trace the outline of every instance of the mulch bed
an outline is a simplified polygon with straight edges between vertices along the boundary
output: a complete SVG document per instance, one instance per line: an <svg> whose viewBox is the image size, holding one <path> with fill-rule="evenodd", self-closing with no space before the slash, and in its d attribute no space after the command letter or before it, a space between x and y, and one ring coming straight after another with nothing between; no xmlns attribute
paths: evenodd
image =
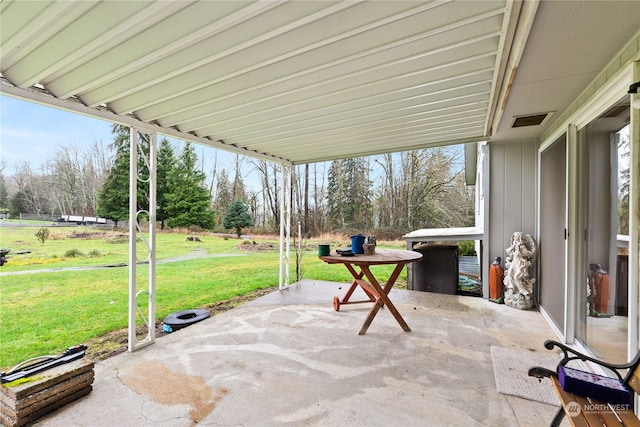
<svg viewBox="0 0 640 427"><path fill-rule="evenodd" d="M124 329L114 331L100 337L95 338L86 343L87 347L86 356L94 361L99 360L104 360L115 355L125 352L128 348L128 329ZM211 316L230 310L242 304L250 301L272 292L277 289L274 287L259 289L245 295L240 296L227 300L214 303L201 307L207 309L211 312ZM163 331L162 320L158 320L155 325L155 335L156 339L169 335ZM146 326L138 326L137 333L142 337L146 335Z"/></svg>

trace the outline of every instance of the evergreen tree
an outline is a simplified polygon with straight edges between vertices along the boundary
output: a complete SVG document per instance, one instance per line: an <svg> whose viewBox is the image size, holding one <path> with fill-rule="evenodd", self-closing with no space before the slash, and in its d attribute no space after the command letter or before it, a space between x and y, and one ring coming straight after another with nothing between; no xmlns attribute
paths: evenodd
<svg viewBox="0 0 640 427"><path fill-rule="evenodd" d="M214 204L215 211L219 213L227 211L233 202L232 193L231 183L230 183L226 169L222 169L217 181L216 186L216 194ZM222 215L218 215L217 222L218 225L223 226L222 222L223 220Z"/></svg>
<svg viewBox="0 0 640 427"><path fill-rule="evenodd" d="M345 181L344 184L346 200L342 208L344 212L345 221L348 226L357 230L365 230L371 227L373 223L373 219L371 195L371 181L369 178L369 167L366 159L362 158L343 159L343 165Z"/></svg>
<svg viewBox="0 0 640 427"><path fill-rule="evenodd" d="M118 221L129 219L129 152L117 151L115 160L107 178L98 195L96 212L98 216L113 220L117 225Z"/></svg>
<svg viewBox="0 0 640 427"><path fill-rule="evenodd" d="M0 209L5 209L9 208L9 197L6 183L4 175L0 172Z"/></svg>
<svg viewBox="0 0 640 427"><path fill-rule="evenodd" d="M175 168L172 169L169 175L171 185L170 192L166 194L166 209L168 216L167 224L171 227L187 227L195 225L205 229L212 229L215 222L215 214L210 208L210 198L208 190L204 185L205 181L205 173L196 169L197 157L191 144L187 143L182 151Z"/></svg>
<svg viewBox="0 0 640 427"><path fill-rule="evenodd" d="M19 218L21 213L26 213L30 211L29 207L30 191L27 187L26 189L16 191L10 201L10 216L13 218Z"/></svg>
<svg viewBox="0 0 640 427"><path fill-rule="evenodd" d="M245 184L241 175L236 174L233 182L232 189L232 196L233 200L237 200L246 201L247 199Z"/></svg>
<svg viewBox="0 0 640 427"><path fill-rule="evenodd" d="M115 139L109 147L116 152L115 159L108 176L98 195L96 212L98 216L113 220L117 226L118 221L129 219L129 193L130 157L130 127L114 124L111 129ZM138 180L138 209L148 209L148 183ZM139 152L138 159L138 166L139 176L144 178L148 171L143 160L143 155ZM149 145L149 136L139 133L139 141L144 153L148 153Z"/></svg>
<svg viewBox="0 0 640 427"><path fill-rule="evenodd" d="M618 207L617 211L618 221L617 234L629 235L630 181L630 140L628 134L620 132L618 134L620 137L618 144L618 155L620 159L618 173Z"/></svg>
<svg viewBox="0 0 640 427"><path fill-rule="evenodd" d="M158 151L157 160L156 187L157 198L156 199L157 206L156 215L157 220L161 225L161 229L165 229L165 221L169 218L167 209L168 199L168 195L172 192L171 187L170 177L176 161L174 151L170 143L166 138L162 138Z"/></svg>
<svg viewBox="0 0 640 427"><path fill-rule="evenodd" d="M245 227L249 227L253 225L253 222L247 206L241 200L236 200L231 206L224 218L223 226L228 229L235 229L239 239L241 236L241 229Z"/></svg>
<svg viewBox="0 0 640 427"><path fill-rule="evenodd" d="M241 173L242 161L245 158L239 155L236 155L235 162L233 183L231 191L232 195L231 201L240 200L244 202L247 200L246 193L245 185Z"/></svg>
<svg viewBox="0 0 640 427"><path fill-rule="evenodd" d="M367 161L363 158L353 158L332 162L328 173L327 206L329 221L333 229L348 229L365 230L373 226L373 217L371 195L371 181L369 177L369 167Z"/></svg>
<svg viewBox="0 0 640 427"><path fill-rule="evenodd" d="M337 230L344 228L345 223L343 213L344 215L343 208L346 198L344 192L344 174L341 161L337 160L331 162L328 173L327 192L327 205L328 223L332 229Z"/></svg>

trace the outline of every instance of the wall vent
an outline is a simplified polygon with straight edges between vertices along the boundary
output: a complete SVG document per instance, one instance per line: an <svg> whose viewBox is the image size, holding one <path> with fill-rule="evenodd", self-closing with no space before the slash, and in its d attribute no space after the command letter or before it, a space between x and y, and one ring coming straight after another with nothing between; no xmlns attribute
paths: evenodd
<svg viewBox="0 0 640 427"><path fill-rule="evenodd" d="M519 116L515 116L511 127L514 128L524 127L531 126L537 126L542 124L552 115L552 112L542 113L530 115Z"/></svg>

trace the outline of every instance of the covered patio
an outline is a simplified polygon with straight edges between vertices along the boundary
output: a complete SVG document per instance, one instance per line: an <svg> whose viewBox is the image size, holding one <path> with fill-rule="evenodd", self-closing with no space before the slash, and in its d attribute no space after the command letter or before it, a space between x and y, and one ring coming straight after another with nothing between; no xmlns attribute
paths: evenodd
<svg viewBox="0 0 640 427"><path fill-rule="evenodd" d="M36 426L85 426L128 425L149 426L236 425L255 426L462 426L538 426L548 424L557 410L555 406L497 393L490 350L549 353L541 344L554 333L537 311L519 311L478 298L399 290L392 290L392 299L412 329L411 333L403 332L387 309L380 312L365 335L359 337L358 330L369 308L361 305L347 306L336 312L331 305L332 296L344 293L346 284L305 280L284 291L278 291L159 339L153 346L134 353L124 353L97 364L94 390L87 396L40 420ZM551 385L533 380L541 389Z"/></svg>
<svg viewBox="0 0 640 427"><path fill-rule="evenodd" d="M624 124L630 126L629 210L627 300L628 325L627 352L633 356L638 346L638 303L640 195L640 113L630 87L640 80L639 2L629 1L355 1L333 2L242 1L36 2L3 1L1 6L0 93L128 126L151 137L150 153L143 153L149 171L150 212L139 212L137 204L137 163L130 165L130 350L153 343L153 327L141 342L135 336L137 297L149 298L148 319L155 319L155 200L156 136L161 134L282 164L281 231L280 287L289 285L292 167L313 162L467 143L468 169L478 170L475 229L483 238L482 267L503 254L514 231L534 235L546 260L537 265L540 288L538 301L556 334L565 341L590 343L584 328L584 275L591 263L605 265L612 274L616 271L615 202L607 213L598 210L602 200L615 198L614 184L604 185L618 170L609 144ZM147 258L152 266L147 282L137 284L135 275L137 219L141 214L149 218ZM590 137L589 130L602 127L595 120L608 121L607 131ZM131 132L131 159L138 153L137 132ZM484 297L488 297L488 268L483 268ZM589 229L603 231L587 237Z"/></svg>
<svg viewBox="0 0 640 427"><path fill-rule="evenodd" d="M457 144L471 144L479 159L477 227L484 240L482 266L503 253L513 231L528 233L537 238L543 259L536 267L539 311L517 311L482 299L394 290L392 296L413 332L404 333L384 309L363 337L356 334L364 312L356 307L334 312L329 301L342 285L309 281L295 285L163 339L139 352L124 354L99 364L95 390L86 398L42 420L40 425L177 425L210 424L281 425L544 425L553 417L554 407L496 393L490 347L542 352L543 340L555 337L588 350L585 278L588 263L616 264L614 212L589 212L589 208L613 205L612 168L596 176L589 162L589 127L598 118L617 120L601 137L602 151L611 157L612 132L620 130L619 122L630 126L630 179L626 335L614 338L630 356L639 349L638 280L640 273L640 110L635 106L640 95L626 93L640 78L640 1L492 1L198 2L33 2L3 1L0 5L2 24L0 93L122 124L153 136L161 134L276 162L283 166L283 189L291 189L291 168L305 163ZM131 204L130 350L154 343L153 327L140 343L135 336L137 296L149 297L149 319L155 318L154 178L150 178L149 290L137 290L135 268L137 205ZM288 283L291 206L281 206L281 275L284 289ZM589 230L605 231L591 239L604 247L592 262L587 243ZM155 152L147 153L151 172L155 169ZM136 161L131 162L131 182L136 179ZM135 154L136 132L132 132L131 151ZM134 183L130 199L136 201Z"/></svg>

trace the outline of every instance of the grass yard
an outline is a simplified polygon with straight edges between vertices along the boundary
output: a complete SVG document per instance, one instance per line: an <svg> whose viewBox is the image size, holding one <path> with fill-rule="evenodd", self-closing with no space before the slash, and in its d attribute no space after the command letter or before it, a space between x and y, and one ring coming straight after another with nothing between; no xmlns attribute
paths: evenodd
<svg viewBox="0 0 640 427"><path fill-rule="evenodd" d="M57 354L69 346L84 343L128 326L128 271L126 267L77 270L31 272L27 274L8 274L14 272L63 268L127 264L128 258L128 238L125 232L86 227L50 227L50 238L42 245L35 236L41 227L0 227L0 247L11 248L7 264L0 268L0 368L8 368L28 358L46 354ZM251 293L258 289L278 287L278 237L256 238L254 242L199 233L200 242L187 241L187 237L196 234L159 232L157 236L157 261L192 253L196 250L204 254L224 254L224 257L206 257L156 264L156 320L162 320L167 314L184 309L202 307ZM352 278L343 266L325 264L317 258L317 242L306 241L301 263L303 278L349 283ZM146 289L147 265L138 267L138 289ZM389 276L392 266L376 266L376 275ZM348 246L348 239L336 237L331 247ZM295 263L291 263L291 282L295 281ZM397 284L406 284L406 271ZM402 248L402 242L384 246ZM23 251L31 253L13 255ZM145 255L139 250L139 258Z"/></svg>
<svg viewBox="0 0 640 427"><path fill-rule="evenodd" d="M0 272L57 268L97 265L115 265L128 263L129 251L128 231L124 230L113 231L106 229L87 227L47 227L50 237L42 244L35 235L43 228L42 227L0 227L0 247L9 248L13 251L8 254L8 262ZM157 233L156 256L157 260L183 255L199 249L212 253L228 253L239 244L238 239L226 239L212 235L206 237L202 236L202 242L186 241L186 233ZM137 239L138 259L146 258L146 242ZM277 244L277 237L273 242Z"/></svg>

